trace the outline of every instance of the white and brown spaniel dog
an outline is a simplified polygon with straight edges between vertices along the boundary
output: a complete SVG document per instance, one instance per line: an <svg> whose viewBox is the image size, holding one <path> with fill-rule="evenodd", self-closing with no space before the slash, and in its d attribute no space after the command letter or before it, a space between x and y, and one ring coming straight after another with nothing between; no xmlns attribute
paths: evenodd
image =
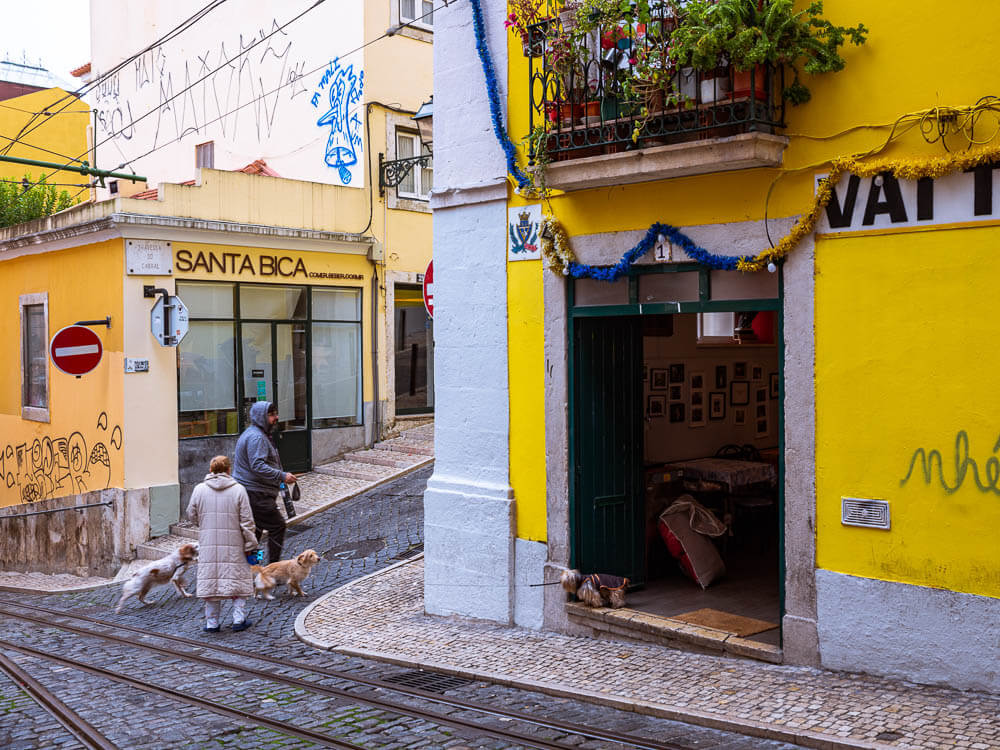
<svg viewBox="0 0 1000 750"><path fill-rule="evenodd" d="M184 598L194 596L185 590L184 574L190 565L198 559L198 543L189 543L183 545L165 558L150 563L134 573L124 584L122 595L114 612L119 613L128 599L137 595L140 602L145 603L145 596L154 586L171 583Z"/></svg>

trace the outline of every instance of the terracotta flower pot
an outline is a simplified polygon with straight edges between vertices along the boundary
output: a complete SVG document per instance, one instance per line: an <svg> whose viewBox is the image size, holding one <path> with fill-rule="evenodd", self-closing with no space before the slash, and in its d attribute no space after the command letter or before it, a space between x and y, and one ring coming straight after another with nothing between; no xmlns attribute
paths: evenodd
<svg viewBox="0 0 1000 750"><path fill-rule="evenodd" d="M766 101L767 97L766 84L766 69L762 66L754 66L752 70L742 71L734 70L733 79L733 96L739 98L748 98L752 95L759 100Z"/></svg>

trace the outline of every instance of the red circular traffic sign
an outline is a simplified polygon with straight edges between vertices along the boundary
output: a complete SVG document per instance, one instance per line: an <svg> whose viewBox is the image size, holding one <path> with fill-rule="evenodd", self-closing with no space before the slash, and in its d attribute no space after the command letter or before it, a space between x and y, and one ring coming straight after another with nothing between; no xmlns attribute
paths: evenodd
<svg viewBox="0 0 1000 750"><path fill-rule="evenodd" d="M423 300L428 314L432 319L434 316L434 304L433 281L433 259L428 264L423 281Z"/></svg>
<svg viewBox="0 0 1000 750"><path fill-rule="evenodd" d="M76 325L72 325L60 329L51 339L49 350L52 363L61 371L70 375L79 376L91 371L101 362L103 347L100 339L96 333L87 327Z"/></svg>

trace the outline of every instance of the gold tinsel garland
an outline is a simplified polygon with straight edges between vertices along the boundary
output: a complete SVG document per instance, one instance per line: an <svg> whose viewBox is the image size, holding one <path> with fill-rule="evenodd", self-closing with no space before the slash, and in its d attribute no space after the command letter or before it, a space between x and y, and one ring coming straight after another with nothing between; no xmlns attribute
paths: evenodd
<svg viewBox="0 0 1000 750"><path fill-rule="evenodd" d="M842 157L831 160L829 174L819 182L812 208L797 221L789 233L773 247L762 251L752 258L740 259L736 268L744 272L758 272L787 256L805 236L812 232L833 195L834 187L844 175L849 173L862 177L873 177L888 172L898 179L915 180L927 177L937 178L985 164L1000 161L1000 145L985 149L949 154L945 156L922 159L884 159L865 163L857 157ZM542 253L552 269L564 275L568 274L568 265L576 260L565 231L554 216L546 214L542 219L540 236Z"/></svg>

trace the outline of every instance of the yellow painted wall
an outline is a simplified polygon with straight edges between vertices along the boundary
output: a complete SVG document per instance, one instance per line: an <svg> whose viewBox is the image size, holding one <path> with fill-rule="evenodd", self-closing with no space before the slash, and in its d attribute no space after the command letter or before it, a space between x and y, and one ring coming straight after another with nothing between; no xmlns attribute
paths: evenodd
<svg viewBox="0 0 1000 750"><path fill-rule="evenodd" d="M62 100L69 95L61 89L53 88L24 95L0 102L0 148L6 148L26 125L30 130L6 153L11 156L65 164L73 158L87 158L87 128L90 121L90 110L84 103L74 98ZM0 162L0 179L19 180L27 173L36 179L53 171L38 167ZM46 180L50 183L86 184L90 180L74 172L58 171ZM68 104L67 108L58 114L33 118L33 114L50 107L50 111L55 112ZM64 187L71 195L75 194L80 188Z"/></svg>
<svg viewBox="0 0 1000 750"><path fill-rule="evenodd" d="M176 280L204 280L252 283L329 286L344 286L362 289L362 333L365 352L371 352L371 285L372 265L365 255L340 253L280 250L227 245L175 242L173 246L175 260ZM236 253L240 259L247 257L258 272L252 275L248 270L241 273L220 270L216 265L207 270L202 266L183 271L189 257L192 264L197 261L200 252L209 264L209 253L221 259L224 253ZM273 275L261 276L259 272L262 256L290 258L276 267L293 270L296 261L301 260L307 274L357 274L361 279L324 278L299 274L287 277ZM370 354L366 353L362 358L363 368L363 398L370 401L373 396L371 362ZM269 266L271 261L265 261L265 266ZM176 402L173 406L176 413Z"/></svg>
<svg viewBox="0 0 1000 750"><path fill-rule="evenodd" d="M984 553L1000 507L995 496L964 488L950 495L914 483L898 488L912 450L937 448L950 457L958 430L966 429L981 472L999 434L989 423L991 397L986 377L943 378L944 408L919 408L929 396L921 375L933 361L929 349L913 364L900 359L910 337L914 312L937 333L934 351L956 355L953 373L987 372L988 337L961 339L958 333L986 325L985 292L982 311L960 291L973 274L977 288L990 276L976 271L991 230L981 230L969 262L951 266L956 241L967 253L970 231L881 239L823 241L819 250L821 266L816 288L824 306L817 309L817 334L827 372L817 387L818 430L817 469L822 478L818 543L820 566L851 573L997 595L1000 589L995 556L988 560ZM849 0L826 0L824 17L843 25L865 24L870 29L866 46L842 48L847 67L842 72L802 78L812 91L811 102L787 109L785 134L790 140L780 169L755 169L588 190L553 197L542 207L556 216L570 235L645 229L657 221L681 226L746 221L801 215L813 204L813 175L831 159L882 147L898 117L939 105L970 106L985 95L995 95L993 61L1000 4L961 0L946 6L926 0L905 5ZM509 349L511 400L511 474L519 511L518 536L533 538L545 512L538 478L544 478L544 453L526 450L544 433L542 325L543 289L523 262L508 265ZM878 385L861 393L864 420L848 423L843 399L858 391L855 371L855 382L837 383L835 360L854 350L863 335L844 348L842 310L830 311L831 295L849 301L859 287L867 310L878 313L874 339L864 339L864 349L872 356L888 349L893 355L876 368ZM888 497L891 490L897 524L891 533L844 531L839 528L839 492ZM517 36L507 34L507 126L515 144L528 132L528 65ZM927 143L917 127L902 127L884 154L895 157L927 157L945 154L940 143ZM987 116L975 133L980 139L995 135L997 121ZM913 272L892 279L889 268L909 268L915 251L923 258ZM948 146L960 150L967 142L951 136ZM966 310L978 321L956 320ZM511 193L509 206L526 202ZM933 544L936 531L949 541ZM848 434L857 440L852 449L845 444ZM961 304L949 312L944 300ZM889 296L879 281L897 292ZM869 455L877 446L884 456Z"/></svg>
<svg viewBox="0 0 1000 750"><path fill-rule="evenodd" d="M1000 361L994 348L997 227L820 240L816 247L816 386L817 566L848 574L942 588L995 597L1000 596L1000 570L995 529L1000 528L1000 442L1000 394L992 377ZM841 496L884 499L890 502L892 527L888 532L840 525ZM940 453L928 482L919 451ZM958 465L965 465L964 480L959 481ZM914 471L904 483L916 453Z"/></svg>
<svg viewBox="0 0 1000 750"><path fill-rule="evenodd" d="M123 329L122 324L122 260L120 240L87 245L68 250L18 258L0 263L0 339L8 346L8 363L0 376L0 442L0 506L123 485L122 426ZM48 292L48 339L61 328L81 320L112 316L112 328L95 327L104 347L103 359L95 370L77 379L49 366L49 424L21 419L21 384L19 366L19 295Z"/></svg>
<svg viewBox="0 0 1000 750"><path fill-rule="evenodd" d="M547 537L546 516L546 459L545 427L543 305L539 303L542 295L542 263L537 261L519 261L508 264L508 336L512 344L509 350L510 410L510 479L517 502L517 537L534 541L545 541Z"/></svg>

